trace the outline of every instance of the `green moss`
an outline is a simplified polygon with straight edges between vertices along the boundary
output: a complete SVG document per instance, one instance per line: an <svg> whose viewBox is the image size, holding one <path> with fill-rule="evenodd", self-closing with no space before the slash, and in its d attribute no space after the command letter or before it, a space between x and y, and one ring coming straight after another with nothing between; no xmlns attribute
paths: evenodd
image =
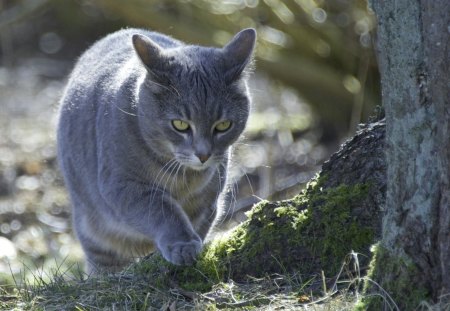
<svg viewBox="0 0 450 311"><path fill-rule="evenodd" d="M307 229L308 236L315 237L312 239L308 239L307 244L312 251L314 256L318 256L325 267L329 267L328 272L333 273L339 269L343 258L352 250L359 252L367 252L369 245L373 242L374 236L373 230L369 227L365 227L359 222L360 220L352 215L352 209L361 204L368 193L369 186L364 184L352 186L342 185L337 187L323 191L319 188L314 190L309 201L311 211L310 224Z"/></svg>
<svg viewBox="0 0 450 311"><path fill-rule="evenodd" d="M422 283L418 278L421 274L418 268L411 262L406 259L394 255L381 245L377 244L372 249L373 255L364 289L365 296L358 306L357 310L381 310L386 306L390 306L392 310L394 306L402 310L414 310L424 301L430 300L430 291Z"/></svg>
<svg viewBox="0 0 450 311"><path fill-rule="evenodd" d="M236 281L243 280L249 275L255 277L262 277L268 274L294 272L309 275L324 270L327 275L333 275L337 273L345 257L350 251L367 252L374 239L372 230L363 226L352 214L352 209L359 206L367 195L369 189L369 185L342 186L324 191L318 182L314 182L301 194L290 200L278 202L261 202L252 209L248 220L229 233L229 235L215 240L207 246L193 267L176 267L166 262L159 256L152 256L151 260L141 266L139 272L152 275L157 285L168 286L175 281L179 287L189 290L204 291L210 289L212 285L231 278Z"/></svg>
<svg viewBox="0 0 450 311"><path fill-rule="evenodd" d="M203 258L200 258L197 265L189 267L182 267L174 265L168 262L159 254L155 254L130 267L130 272L134 275L142 275L151 280L152 285L160 289L167 289L175 287L180 287L187 290L198 291L208 291L216 281L221 281L217 277L211 278L212 275L210 266L206 266L207 261Z"/></svg>

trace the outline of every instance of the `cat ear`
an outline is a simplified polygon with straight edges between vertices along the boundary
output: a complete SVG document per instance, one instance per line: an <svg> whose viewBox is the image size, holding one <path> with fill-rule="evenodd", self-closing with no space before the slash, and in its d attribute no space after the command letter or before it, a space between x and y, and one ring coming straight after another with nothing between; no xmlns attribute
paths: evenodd
<svg viewBox="0 0 450 311"><path fill-rule="evenodd" d="M143 35L137 34L132 35L132 41L134 48L142 62L151 70L157 70L164 62L165 57L163 48L162 48L156 43L148 37Z"/></svg>
<svg viewBox="0 0 450 311"><path fill-rule="evenodd" d="M170 81L165 73L167 70L168 57L165 52L163 48L158 45L158 44L148 37L143 35L137 34L132 35L132 42L135 50L141 61L145 65L150 78L153 82L157 82L153 86L153 91L156 93L162 90L156 86L169 85Z"/></svg>
<svg viewBox="0 0 450 311"><path fill-rule="evenodd" d="M222 51L224 59L226 79L230 82L232 82L239 78L246 67L251 61L253 52L255 46L256 38L256 31L250 27L249 29L245 29L236 34L233 38L228 44L223 47Z"/></svg>

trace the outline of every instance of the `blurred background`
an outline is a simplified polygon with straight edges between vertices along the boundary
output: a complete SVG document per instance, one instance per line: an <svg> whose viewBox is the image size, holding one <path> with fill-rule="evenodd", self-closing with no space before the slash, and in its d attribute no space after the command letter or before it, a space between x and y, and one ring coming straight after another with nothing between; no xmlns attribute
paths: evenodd
<svg viewBox="0 0 450 311"><path fill-rule="evenodd" d="M253 26L257 31L256 69L249 82L253 98L252 114L243 140L237 144L232 178L236 181L236 192L234 224L245 219L243 212L260 199L282 200L294 196L320 168L321 164L339 147L340 143L355 132L359 123L367 121L380 101L379 79L373 47L375 18L363 0L228 0L224 1L202 0L0 0L0 284L11 281L11 275L45 273L52 268L69 267L81 261L82 253L71 232L70 205L57 166L55 154L55 127L58 102L69 73L79 55L94 42L106 34L125 27L143 27L164 33L192 44L223 46L237 31Z"/></svg>

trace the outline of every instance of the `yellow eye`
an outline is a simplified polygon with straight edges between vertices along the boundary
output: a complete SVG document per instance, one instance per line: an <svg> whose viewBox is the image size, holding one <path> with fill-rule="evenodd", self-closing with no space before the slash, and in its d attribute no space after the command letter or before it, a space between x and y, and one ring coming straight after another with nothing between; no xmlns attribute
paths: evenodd
<svg viewBox="0 0 450 311"><path fill-rule="evenodd" d="M215 127L215 130L219 132L223 132L228 130L231 126L231 121L226 120L226 121L219 122Z"/></svg>
<svg viewBox="0 0 450 311"><path fill-rule="evenodd" d="M184 121L180 120L173 120L172 123L173 127L178 131L179 131L183 132L188 130L190 127L188 123Z"/></svg>

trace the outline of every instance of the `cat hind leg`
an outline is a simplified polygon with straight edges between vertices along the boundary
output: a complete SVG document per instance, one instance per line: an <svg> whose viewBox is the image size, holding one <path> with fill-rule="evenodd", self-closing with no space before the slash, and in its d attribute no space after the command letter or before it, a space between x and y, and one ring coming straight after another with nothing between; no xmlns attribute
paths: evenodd
<svg viewBox="0 0 450 311"><path fill-rule="evenodd" d="M113 251L104 250L97 247L89 247L83 246L84 251L85 255L85 270L88 275L96 275L104 273L113 273L122 271L122 270L133 261L129 259L131 258L126 258L120 255Z"/></svg>
<svg viewBox="0 0 450 311"><path fill-rule="evenodd" d="M88 275L96 275L104 273L113 273L118 272L122 270L133 261L130 257L125 256L114 250L109 248L104 247L100 245L94 241L79 233L78 237L81 243L85 256L85 270Z"/></svg>

